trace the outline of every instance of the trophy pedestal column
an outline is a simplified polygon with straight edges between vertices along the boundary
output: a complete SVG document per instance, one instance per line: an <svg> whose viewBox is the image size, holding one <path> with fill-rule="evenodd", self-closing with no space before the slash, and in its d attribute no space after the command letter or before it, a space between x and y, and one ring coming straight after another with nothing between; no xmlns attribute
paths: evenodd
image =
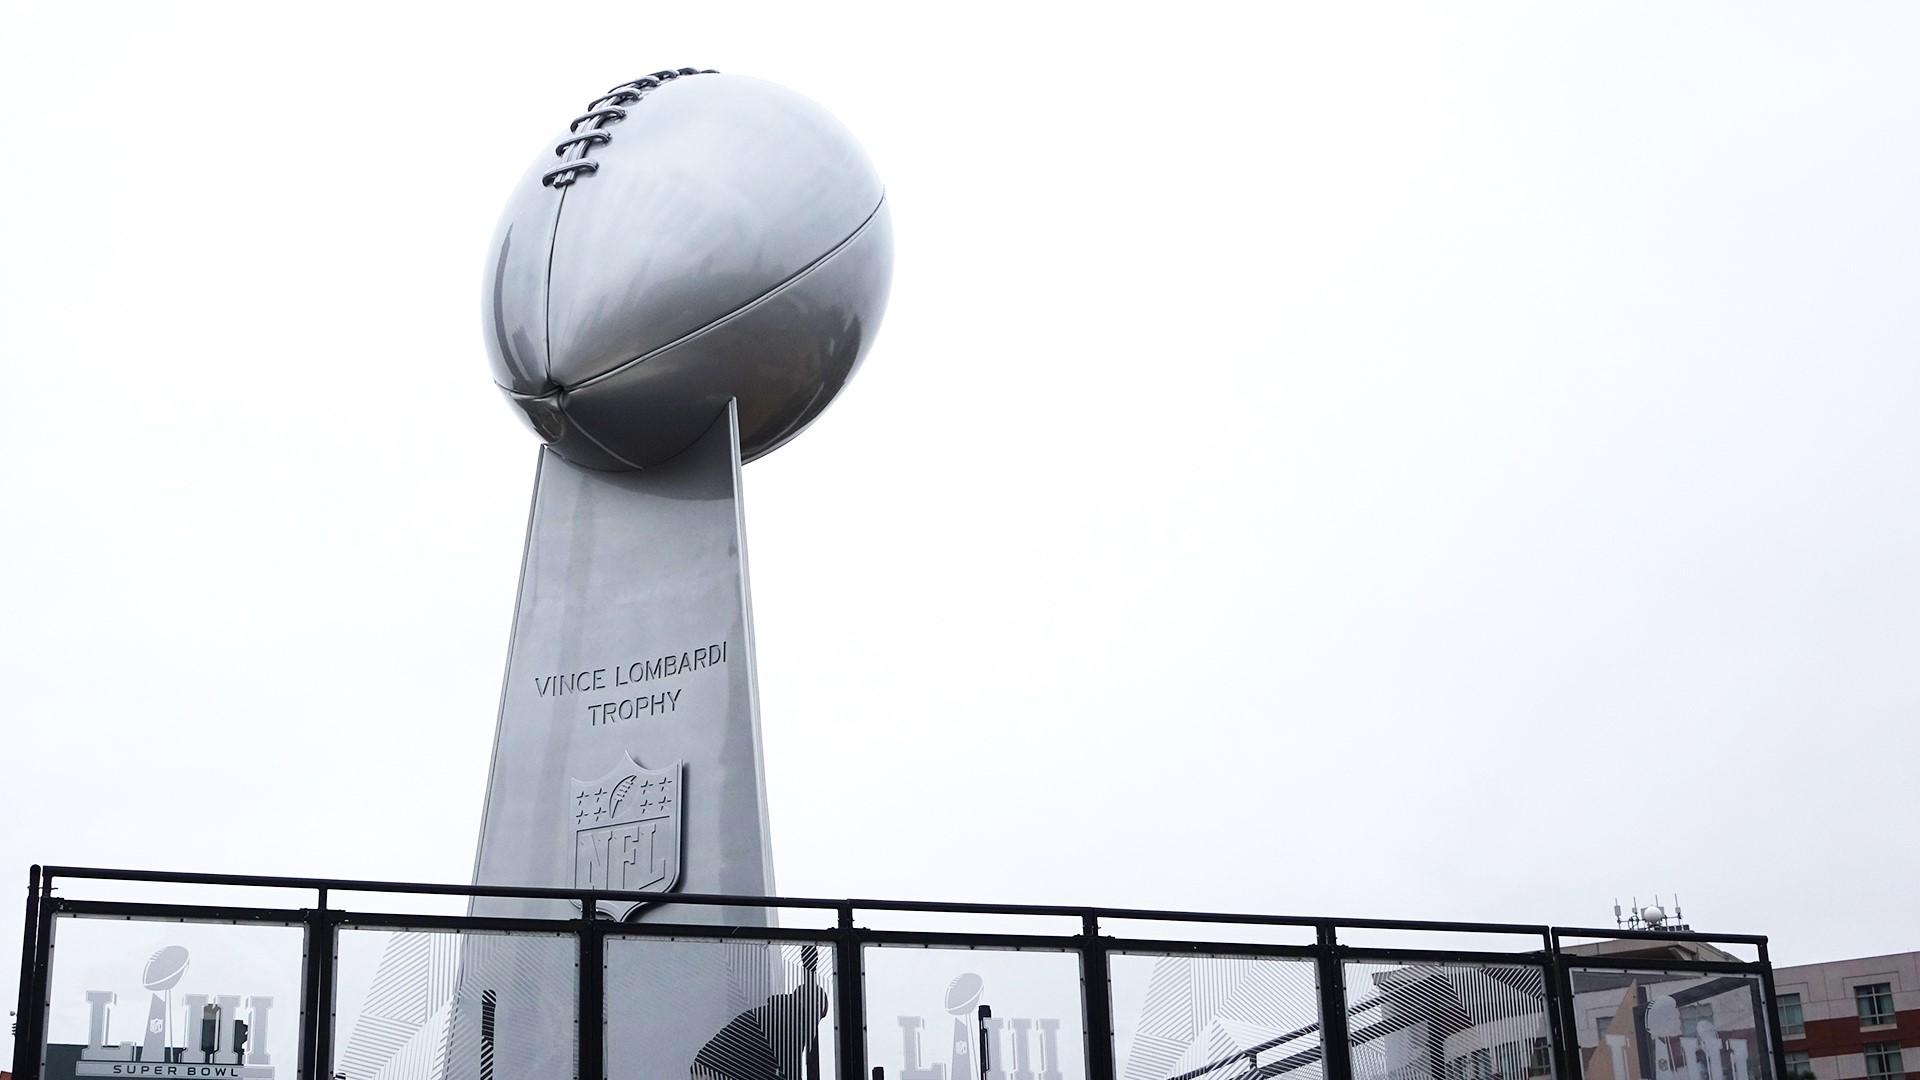
<svg viewBox="0 0 1920 1080"><path fill-rule="evenodd" d="M762 895L773 892L741 502L737 413L732 403L684 453L658 467L624 474L589 470L542 449L530 521L474 877L475 884ZM614 916L764 926L768 915L759 909L608 905ZM480 899L474 914L556 916L552 902Z"/></svg>

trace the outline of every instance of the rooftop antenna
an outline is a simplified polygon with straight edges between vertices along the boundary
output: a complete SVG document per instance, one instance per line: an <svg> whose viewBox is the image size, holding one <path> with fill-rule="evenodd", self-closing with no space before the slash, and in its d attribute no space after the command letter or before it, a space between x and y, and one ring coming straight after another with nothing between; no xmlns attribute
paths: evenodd
<svg viewBox="0 0 1920 1080"><path fill-rule="evenodd" d="M1658 894L1654 894L1652 904L1642 907L1634 895L1631 905L1624 914L1616 898L1614 906L1616 926L1621 929L1633 931L1679 933L1690 932L1690 927L1682 921L1681 909L1676 893L1671 912L1661 904Z"/></svg>

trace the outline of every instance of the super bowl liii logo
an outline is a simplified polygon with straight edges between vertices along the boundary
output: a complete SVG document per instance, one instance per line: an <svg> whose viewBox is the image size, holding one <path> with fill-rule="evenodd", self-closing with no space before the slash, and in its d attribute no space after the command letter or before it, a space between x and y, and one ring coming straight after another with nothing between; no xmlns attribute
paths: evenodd
<svg viewBox="0 0 1920 1080"><path fill-rule="evenodd" d="M993 1016L991 1006L980 1001L985 983L978 974L968 973L956 977L946 988L945 1010L953 1019L949 1058L946 1063L923 1064L922 1034L928 1023L920 1016L898 1015L903 1067L899 1080L1063 1080L1059 1059L1060 1020Z"/></svg>
<svg viewBox="0 0 1920 1080"><path fill-rule="evenodd" d="M151 993L141 1041L112 1043L112 1019L118 996L112 991L86 991L89 1014L88 1044L80 1050L73 1075L87 1077L137 1077L228 1078L232 1080L272 1080L274 1072L266 1046L269 1018L274 1002L271 996L184 994L177 1027L172 990L186 973L189 958L187 949L176 945L157 950L146 964L141 984Z"/></svg>

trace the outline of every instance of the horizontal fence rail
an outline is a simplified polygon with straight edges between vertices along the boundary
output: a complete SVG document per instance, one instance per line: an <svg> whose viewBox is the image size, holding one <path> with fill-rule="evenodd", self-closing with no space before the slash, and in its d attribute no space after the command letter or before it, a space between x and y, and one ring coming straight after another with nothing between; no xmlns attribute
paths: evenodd
<svg viewBox="0 0 1920 1080"><path fill-rule="evenodd" d="M1483 922L1314 917L1043 905L666 894L52 867L29 871L13 1067L17 1080L106 1076L254 1080L946 1080L1779 1080L1781 1055L1765 936L1627 931ZM409 896L465 899L464 915L387 910ZM1757 960L1736 958L1718 945L1752 948ZM156 897L189 887L194 903ZM341 901L388 898L368 910Z"/></svg>

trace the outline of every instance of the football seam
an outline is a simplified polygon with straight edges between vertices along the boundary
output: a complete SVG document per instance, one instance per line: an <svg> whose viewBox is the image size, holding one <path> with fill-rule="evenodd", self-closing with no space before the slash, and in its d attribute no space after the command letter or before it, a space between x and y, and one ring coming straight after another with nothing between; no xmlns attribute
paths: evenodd
<svg viewBox="0 0 1920 1080"><path fill-rule="evenodd" d="M562 158L562 166L547 172L542 178L543 186L559 189L559 197L554 209L551 228L547 232L548 257L543 287L543 366L546 384L560 389L552 374L552 272L566 195L582 169L590 174L598 169L598 163L587 159L592 144L579 134L579 125L592 119L588 132L599 132L609 125L625 119L624 104L637 104L669 82L686 76L718 73L710 69L682 68L655 72L612 88L589 104L588 114L572 120L554 152ZM617 102L613 116L595 116L602 104L611 100ZM581 147L578 155L573 156L572 145Z"/></svg>
<svg viewBox="0 0 1920 1080"><path fill-rule="evenodd" d="M548 396L557 397L556 406L568 427L613 459L632 469L639 470L642 466L612 449L568 410L568 396L647 361L711 330L743 317L833 259L867 231L886 205L885 189L873 209L857 228L822 256L759 296L707 324L572 387L561 387Z"/></svg>
<svg viewBox="0 0 1920 1080"><path fill-rule="evenodd" d="M569 186L560 188L560 195L554 209L551 228L547 231L547 263L542 283L543 363L544 380L547 385L558 387L553 377L552 366L552 293L553 267L557 249L559 227Z"/></svg>
<svg viewBox="0 0 1920 1080"><path fill-rule="evenodd" d="M884 190L875 206L856 228L822 255L764 292L714 320L603 372L572 385L556 384L558 393L564 394L586 389L672 349L689 340L745 315L821 267L858 239L872 224L886 204L886 194Z"/></svg>
<svg viewBox="0 0 1920 1080"><path fill-rule="evenodd" d="M550 366L548 380L552 387L540 393L527 393L494 380L496 387L515 398L543 401L584 389L655 357L701 334L745 315L827 263L867 231L887 203L884 190L879 200L860 225L821 256L766 291L712 321L651 349L606 371L571 385L562 384L552 380ZM564 407L564 399L558 404Z"/></svg>

